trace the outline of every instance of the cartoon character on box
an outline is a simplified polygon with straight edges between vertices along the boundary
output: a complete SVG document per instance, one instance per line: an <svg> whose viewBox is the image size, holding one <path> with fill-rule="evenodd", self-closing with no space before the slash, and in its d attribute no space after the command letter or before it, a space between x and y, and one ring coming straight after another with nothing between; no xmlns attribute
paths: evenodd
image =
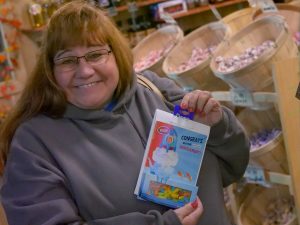
<svg viewBox="0 0 300 225"><path fill-rule="evenodd" d="M152 160L149 156L148 158L148 162L150 167L150 172L155 175L157 176L157 181L165 184L172 174L175 174L175 166L177 165L179 158L177 152L176 154L177 135L176 131L174 129L170 129L168 133L164 134L164 135L160 144L153 152L152 155Z"/></svg>

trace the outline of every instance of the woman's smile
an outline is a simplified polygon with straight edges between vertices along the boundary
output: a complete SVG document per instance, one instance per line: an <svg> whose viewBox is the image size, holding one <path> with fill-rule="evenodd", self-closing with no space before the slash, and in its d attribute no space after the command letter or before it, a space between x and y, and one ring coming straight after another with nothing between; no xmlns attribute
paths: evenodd
<svg viewBox="0 0 300 225"><path fill-rule="evenodd" d="M100 82L102 81L94 81L96 82L92 82L85 84L75 85L76 88L88 88L94 86Z"/></svg>

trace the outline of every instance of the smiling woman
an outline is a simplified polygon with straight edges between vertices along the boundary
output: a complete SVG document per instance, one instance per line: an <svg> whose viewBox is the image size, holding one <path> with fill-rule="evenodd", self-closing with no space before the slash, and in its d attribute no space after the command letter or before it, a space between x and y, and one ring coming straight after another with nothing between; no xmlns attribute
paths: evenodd
<svg viewBox="0 0 300 225"><path fill-rule="evenodd" d="M85 46L76 46L68 48L67 50L58 51L54 58L54 76L58 84L63 90L66 95L68 102L69 102L78 107L86 109L94 109L102 107L112 100L114 92L118 84L119 78L119 73L114 55L108 46L91 46L93 47Z"/></svg>
<svg viewBox="0 0 300 225"><path fill-rule="evenodd" d="M76 0L64 5L53 14L44 33L40 54L34 70L26 85L18 102L10 115L1 125L0 138L1 164L5 165L3 186L1 190L1 199L10 225L54 225L58 224L79 225L93 224L98 225L200 225L204 224L229 225L223 197L223 187L242 177L248 161L249 143L240 124L231 111L223 107L206 91L196 90L187 94L171 80L160 77L148 70L142 74L158 88L163 98L137 82L137 74L134 73L132 52L126 41L107 15L99 8L83 0ZM198 196L185 206L177 209L170 209L164 206L137 199L134 192L154 114L156 109L172 112L176 104L195 113L195 121L211 126L211 132L197 185L202 184ZM206 213L202 215L203 209L202 200L204 204Z"/></svg>

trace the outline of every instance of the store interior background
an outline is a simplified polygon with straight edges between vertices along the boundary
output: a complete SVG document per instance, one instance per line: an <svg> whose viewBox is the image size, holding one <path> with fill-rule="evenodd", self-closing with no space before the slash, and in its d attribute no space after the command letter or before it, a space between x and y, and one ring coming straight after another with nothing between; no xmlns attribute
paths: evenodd
<svg viewBox="0 0 300 225"><path fill-rule="evenodd" d="M269 127L278 126L283 132L281 141L274 140L265 151L269 161L274 159L274 163L284 161L286 169L272 170L265 168L260 168L256 173L264 172L264 181L262 185L253 181L247 183L243 180L230 186L224 190L226 204L233 223L238 225L271 224L265 222L272 213L269 206L277 207L277 212L281 213L280 218L286 217L285 225L293 225L300 224L300 167L298 162L300 158L299 148L300 144L300 101L294 97L300 79L299 46L297 54L292 53L284 58L271 64L275 87L271 94L265 96L266 104L273 104L275 108L264 110L254 110L249 107L236 105L230 100L224 102L227 106L232 107L242 122L251 131L258 131L253 128L254 120L264 125L266 120ZM2 34L2 45L4 60L2 60L2 71L6 71L2 76L0 86L0 120L4 118L17 100L22 88L33 68L37 57L39 53L40 39L48 18L38 25L33 23L28 12L29 4L33 4L32 0L8 0L2 2L2 9L8 8L8 11L2 10L1 30ZM101 2L130 43L133 49L143 40L156 32L165 25L164 21L158 18L155 9L159 3L173 1L149 0L147 1L115 1L115 7L110 3ZM206 2L214 6L223 19L227 17L250 7L247 0L224 0L222 1L186 1L187 11L174 14L173 17L185 36L210 23L219 21ZM278 4L285 4L293 6L299 15L295 20L298 24L298 31L300 32L300 0L274 2ZM4 210L0 210L0 224L5 224ZM265 92L265 90L259 90L256 92ZM5 70L13 67L12 71ZM58 4L63 0L57 0ZM43 4L47 1L39 1ZM251 16L256 9L253 9ZM286 74L291 75L286 78Z"/></svg>

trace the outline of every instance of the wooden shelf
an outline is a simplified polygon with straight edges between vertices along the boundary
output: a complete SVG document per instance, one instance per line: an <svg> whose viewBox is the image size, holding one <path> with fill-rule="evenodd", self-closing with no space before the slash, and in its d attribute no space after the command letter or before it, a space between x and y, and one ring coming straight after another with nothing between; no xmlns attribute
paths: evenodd
<svg viewBox="0 0 300 225"><path fill-rule="evenodd" d="M209 9L211 8L207 5L203 6L202 6L188 10L187 12L179 13L174 15L173 18L176 19L192 15L207 11L211 10ZM236 4L241 3L245 3L248 1L246 0L228 0L220 3L212 4L217 8L219 8Z"/></svg>
<svg viewBox="0 0 300 225"><path fill-rule="evenodd" d="M202 6L191 9L186 12L173 15L173 18L176 19L203 12L211 10L210 9L210 8L207 4L206 6ZM228 6L241 3L245 3L248 1L246 0L228 0L220 3L212 4L217 8L219 8ZM150 1L138 2L137 3L137 7L143 7L154 4L162 2L164 2L167 0L148 0ZM26 33L37 32L37 33L42 32L45 28L45 26L42 26L38 28L21 28L21 31ZM128 6L126 5L118 7L117 6L117 11L120 12L124 11L128 9Z"/></svg>
<svg viewBox="0 0 300 225"><path fill-rule="evenodd" d="M190 15L196 14L201 12L206 11L210 9L208 5L206 6L200 6L196 8L188 10L187 12L181 13L174 16L174 18L178 18ZM218 7L222 7L229 6L235 4L247 2L247 0L226 0L226 1L219 3L214 4L218 9ZM143 7L154 4L164 2L166 2L166 0L151 0L147 1L137 2L137 7ZM119 12L123 11L128 10L128 6L126 5L121 6L117 7L117 11Z"/></svg>
<svg viewBox="0 0 300 225"><path fill-rule="evenodd" d="M45 28L45 25L42 26L38 28L30 28L32 27L28 28L27 27L25 28L20 28L21 31L25 33L30 33L34 32L38 33L42 32Z"/></svg>
<svg viewBox="0 0 300 225"><path fill-rule="evenodd" d="M299 57L279 61L273 65L273 74L275 89L277 93L279 110L287 156L292 183L292 188L294 196L296 208L297 218L300 224L300 166L299 162L300 154L299 148L300 144L300 135L299 131L300 123L300 102L295 96L295 95L300 79L299 75L300 71ZM287 74L290 76L285 76Z"/></svg>
<svg viewBox="0 0 300 225"><path fill-rule="evenodd" d="M147 1L137 2L137 7L143 7L154 4L164 2L167 0L149 0ZM117 7L117 11L119 12L123 11L128 10L128 6L126 5L121 6Z"/></svg>
<svg viewBox="0 0 300 225"><path fill-rule="evenodd" d="M137 7L143 7L154 4L164 2L167 0L150 0L148 1L137 2ZM45 26L42 26L38 28L31 28L31 27L29 28L25 27L27 28L21 28L20 30L25 33L29 33L36 32L38 33L43 31L45 28ZM119 12L120 12L128 10L128 6L126 5L122 5L124 6L120 6L115 9Z"/></svg>

